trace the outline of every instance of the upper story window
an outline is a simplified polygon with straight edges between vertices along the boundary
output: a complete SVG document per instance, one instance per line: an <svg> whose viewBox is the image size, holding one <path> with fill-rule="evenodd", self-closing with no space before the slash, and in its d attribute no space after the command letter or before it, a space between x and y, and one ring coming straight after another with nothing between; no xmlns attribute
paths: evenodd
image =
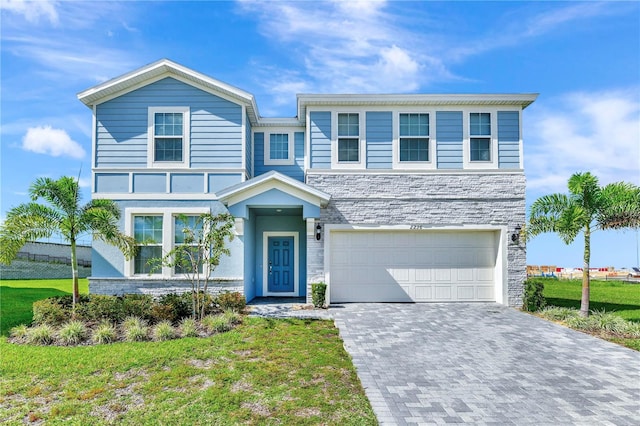
<svg viewBox="0 0 640 426"><path fill-rule="evenodd" d="M429 114L425 113L401 113L399 116L399 160L402 162L425 162L429 161Z"/></svg>
<svg viewBox="0 0 640 426"><path fill-rule="evenodd" d="M293 134L290 132L278 129L271 133L265 133L264 160L264 165L290 165L294 164L294 141Z"/></svg>
<svg viewBox="0 0 640 426"><path fill-rule="evenodd" d="M338 113L338 162L360 162L360 149L359 126L359 113Z"/></svg>
<svg viewBox="0 0 640 426"><path fill-rule="evenodd" d="M189 107L149 107L149 165L155 167L184 167L188 166L189 146Z"/></svg>
<svg viewBox="0 0 640 426"><path fill-rule="evenodd" d="M470 139L470 161L491 162L491 118L490 113L470 113L469 131Z"/></svg>

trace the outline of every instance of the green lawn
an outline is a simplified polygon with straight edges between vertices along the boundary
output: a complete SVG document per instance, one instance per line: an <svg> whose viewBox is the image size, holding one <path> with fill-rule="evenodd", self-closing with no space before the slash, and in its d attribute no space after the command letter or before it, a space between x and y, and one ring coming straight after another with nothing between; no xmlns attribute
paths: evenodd
<svg viewBox="0 0 640 426"><path fill-rule="evenodd" d="M377 424L374 415L336 328L330 321L247 318L243 324L229 332L202 339L192 338L162 342L128 343L81 347L25 346L11 344L0 336L0 424L14 424L43 421L47 424L247 424ZM30 321L30 301L67 290L68 286L63 281L3 281L0 302L4 330L5 314ZM22 289L28 296L17 298Z"/></svg>
<svg viewBox="0 0 640 426"><path fill-rule="evenodd" d="M6 280L0 281L0 335L7 336L11 328L20 324L30 324L32 320L32 303L35 301L59 295L71 294L72 287L72 283L71 279L57 279L53 280ZM79 279L79 289L81 294L88 294L88 279Z"/></svg>
<svg viewBox="0 0 640 426"><path fill-rule="evenodd" d="M591 280L590 285L590 310L603 310L614 313L630 321L640 322L640 284L627 283L614 281ZM535 278L544 281L544 294L548 305L580 309L582 285L581 280L558 280L547 278ZM636 350L640 351L640 339L605 337L609 340Z"/></svg>
<svg viewBox="0 0 640 426"><path fill-rule="evenodd" d="M640 284L635 284L613 281L604 281L592 280L590 284L590 310L604 310L608 312L615 312L625 319L636 322L640 322ZM544 286L544 295L547 301L547 305L580 308L582 285L581 280L558 280L543 278Z"/></svg>

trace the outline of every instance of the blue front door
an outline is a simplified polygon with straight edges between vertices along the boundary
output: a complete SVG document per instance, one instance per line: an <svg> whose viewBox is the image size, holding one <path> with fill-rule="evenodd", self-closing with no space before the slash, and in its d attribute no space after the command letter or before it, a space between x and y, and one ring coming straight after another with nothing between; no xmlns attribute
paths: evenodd
<svg viewBox="0 0 640 426"><path fill-rule="evenodd" d="M294 291L294 237L268 237L268 292L273 292L290 293Z"/></svg>

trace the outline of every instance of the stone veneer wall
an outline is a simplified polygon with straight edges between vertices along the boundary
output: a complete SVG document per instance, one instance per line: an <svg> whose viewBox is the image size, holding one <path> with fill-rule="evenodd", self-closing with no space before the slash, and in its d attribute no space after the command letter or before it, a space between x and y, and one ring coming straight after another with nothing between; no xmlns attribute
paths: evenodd
<svg viewBox="0 0 640 426"><path fill-rule="evenodd" d="M392 225L396 224L461 225L494 225L507 226L509 236L517 224L521 226L525 223L525 177L523 172L440 172L416 174L392 173L382 174L356 173L307 173L306 184L332 195L328 207L321 210L321 224L379 224ZM507 265L508 305L520 307L522 303L523 285L526 278L526 248L523 243L514 243L508 238ZM308 262L308 300L311 293L309 284L324 280L324 235L320 242L309 239L307 248Z"/></svg>
<svg viewBox="0 0 640 426"><path fill-rule="evenodd" d="M192 290L191 281L173 279L169 280L155 279L142 279L138 278L134 279L120 278L95 278L89 277L89 294L113 295L134 294L149 294L155 297L171 293L183 293ZM244 285L242 280L232 280L230 281L209 282L208 292L212 294L217 294L224 291L244 293Z"/></svg>

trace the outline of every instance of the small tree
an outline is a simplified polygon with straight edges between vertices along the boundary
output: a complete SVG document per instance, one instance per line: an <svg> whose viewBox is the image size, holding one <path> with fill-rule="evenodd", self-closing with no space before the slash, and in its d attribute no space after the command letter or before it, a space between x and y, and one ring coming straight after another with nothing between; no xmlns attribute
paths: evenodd
<svg viewBox="0 0 640 426"><path fill-rule="evenodd" d="M528 236L535 236L542 233L551 232L557 233L566 244L572 243L581 231L584 236L584 261L581 305L580 312L585 318L589 314L590 280L589 270L590 266L591 241L591 233L597 229L611 229L638 228L640 224L640 188L630 183L619 182L600 187L597 177L588 172L572 174L568 182L569 194L552 194L541 197L532 204L527 232Z"/></svg>
<svg viewBox="0 0 640 426"><path fill-rule="evenodd" d="M113 200L100 199L92 200L84 205L80 205L81 195L78 180L65 176L55 180L48 178L38 178L28 190L33 202L19 205L8 212L5 222L0 227L0 262L10 264L26 242L50 237L55 234L59 234L70 244L72 275L73 301L73 312L79 297L76 246L78 238L83 234L92 233L94 239L99 239L120 249L127 258L133 257L136 249L135 240L120 231L118 225L120 210ZM49 204L41 204L34 202L42 198Z"/></svg>
<svg viewBox="0 0 640 426"><path fill-rule="evenodd" d="M234 237L233 229L234 225L234 219L231 215L226 213L215 215L206 213L196 217L183 215L178 216L177 224L181 229L176 231L176 246L161 258L150 259L153 271L166 266L172 268L178 273L183 273L191 283L192 289L192 313L194 319L201 319L205 316L206 302L211 277L223 255L230 256L230 251L226 246L227 241L232 241Z"/></svg>

